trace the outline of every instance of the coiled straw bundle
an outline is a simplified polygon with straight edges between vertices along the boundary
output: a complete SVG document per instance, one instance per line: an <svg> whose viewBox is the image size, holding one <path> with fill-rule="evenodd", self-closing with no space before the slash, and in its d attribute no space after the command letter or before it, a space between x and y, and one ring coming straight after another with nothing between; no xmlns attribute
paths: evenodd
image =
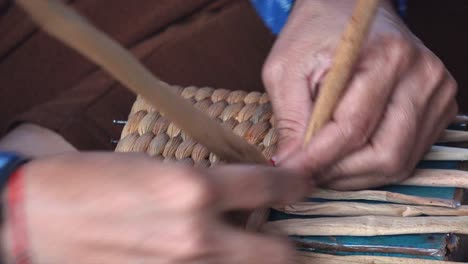
<svg viewBox="0 0 468 264"><path fill-rule="evenodd" d="M270 103L267 94L258 92L232 91L224 89L215 89L207 87L199 88L191 86L185 88L174 86L174 92L193 103L196 107L232 130L251 144L259 147L266 158L270 159L276 150L277 134L274 128L274 120ZM208 167L220 162L218 157L196 142L179 129L176 125L165 118L164 114L159 112L142 99L138 97L132 108L129 118L122 132L122 137L115 151L122 152L145 152L159 159L167 161L174 160L197 166Z"/></svg>

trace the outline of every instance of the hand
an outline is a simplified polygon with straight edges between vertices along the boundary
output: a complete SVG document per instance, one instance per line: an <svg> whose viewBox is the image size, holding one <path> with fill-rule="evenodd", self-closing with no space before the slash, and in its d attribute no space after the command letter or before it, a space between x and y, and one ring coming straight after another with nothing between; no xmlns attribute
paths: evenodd
<svg viewBox="0 0 468 264"><path fill-rule="evenodd" d="M222 222L222 213L231 210L256 208L284 202L291 202L306 194L306 177L286 175L281 170L257 166L228 166L205 170L200 170L161 163L139 154L69 154L30 162L24 166L25 188L25 210L29 249L33 263L72 263L77 262L85 264L98 263L188 263L288 263L294 252L285 241L265 235L249 233ZM9 229L8 215L4 228Z"/></svg>
<svg viewBox="0 0 468 264"><path fill-rule="evenodd" d="M34 158L44 157L68 152L77 152L76 148L66 141L62 136L51 130L31 123L23 123L13 129L4 137L0 139L0 151L13 152L20 154L25 157Z"/></svg>
<svg viewBox="0 0 468 264"><path fill-rule="evenodd" d="M391 8L389 2L382 1L374 24L353 75L334 113L332 121L319 131L306 148L302 149L302 143L311 111L323 77L329 68L335 51L356 1L328 0L298 0L284 31L279 37L264 67L264 81L272 102L280 135L279 150L275 161L280 165L316 174L320 183L335 189L359 189L395 183L409 176L420 159L449 123L457 112L455 98L457 84L440 60L419 41L405 26Z"/></svg>

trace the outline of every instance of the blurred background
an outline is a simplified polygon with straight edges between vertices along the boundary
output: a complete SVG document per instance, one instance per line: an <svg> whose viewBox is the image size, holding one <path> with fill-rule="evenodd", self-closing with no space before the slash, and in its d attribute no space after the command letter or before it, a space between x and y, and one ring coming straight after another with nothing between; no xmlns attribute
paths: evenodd
<svg viewBox="0 0 468 264"><path fill-rule="evenodd" d="M409 26L422 41L442 59L459 84L459 92L458 99L460 103L460 110L464 113L468 113L468 0L407 0L406 21Z"/></svg>

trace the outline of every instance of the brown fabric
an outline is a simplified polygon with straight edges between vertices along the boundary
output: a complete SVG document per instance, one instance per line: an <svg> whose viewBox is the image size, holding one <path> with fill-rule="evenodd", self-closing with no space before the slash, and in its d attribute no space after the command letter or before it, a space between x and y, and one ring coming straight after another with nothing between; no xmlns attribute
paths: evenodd
<svg viewBox="0 0 468 264"><path fill-rule="evenodd" d="M172 84L206 86L234 89L257 90L262 88L260 76L261 67L274 39L259 19L247 0L140 0L136 1L120 0L107 1L75 0L70 3L96 25L108 33L133 52L160 78ZM134 99L133 95L84 58L46 35L35 27L18 7L4 4L5 0L0 0L0 26L0 35L9 37L0 40L0 130L3 134L15 122L31 122L55 130L81 150L100 149L112 149L111 138L118 139L122 127L111 124L113 119L126 119Z"/></svg>
<svg viewBox="0 0 468 264"><path fill-rule="evenodd" d="M110 1L80 0L63 0L72 5L100 28L111 35L141 58L155 74L171 84L209 86L221 88L254 90L261 88L260 69L274 39L254 12L247 0L114 0ZM41 32L11 0L0 0L0 83L0 138L13 123L22 121L35 123L55 130L80 149L112 149L111 138L118 139L122 127L111 124L113 119L125 119L135 97L81 56ZM466 12L468 7L465 0L452 0L442 4L437 0L422 1L409 1L409 24L431 49L440 55L460 84L460 101L463 110L468 111L467 91L468 79L464 72L467 59L467 37L458 30L468 23Z"/></svg>
<svg viewBox="0 0 468 264"><path fill-rule="evenodd" d="M407 22L409 26L420 39L436 54L440 57L459 84L459 92L457 97L460 107L460 111L464 113L468 113L468 76L467 72L468 58L468 34L465 32L468 25L468 1L464 0L452 0L448 1L432 0L427 0L423 1L408 1L408 14Z"/></svg>

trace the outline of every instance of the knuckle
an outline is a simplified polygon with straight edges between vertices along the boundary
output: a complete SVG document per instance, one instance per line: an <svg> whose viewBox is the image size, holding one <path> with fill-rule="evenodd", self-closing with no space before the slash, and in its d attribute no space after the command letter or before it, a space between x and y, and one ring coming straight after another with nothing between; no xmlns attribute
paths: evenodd
<svg viewBox="0 0 468 264"><path fill-rule="evenodd" d="M265 245L270 248L268 251L274 253L274 257L270 258L275 260L274 264L275 263L290 263L294 258L294 251L292 247L289 243L282 241L275 241Z"/></svg>
<svg viewBox="0 0 468 264"><path fill-rule="evenodd" d="M273 85L279 81L286 72L287 66L285 62L285 61L275 57L270 57L267 61L264 66L262 72L262 78L266 86L269 87Z"/></svg>
<svg viewBox="0 0 468 264"><path fill-rule="evenodd" d="M333 166L326 174L326 177L330 179L334 179L342 177L347 175L348 170L349 171L347 167L342 164L344 163L338 163L334 165Z"/></svg>
<svg viewBox="0 0 468 264"><path fill-rule="evenodd" d="M392 64L400 67L403 66L408 65L414 53L414 47L412 43L402 36L396 35L388 36L383 38L383 44L387 53L389 60Z"/></svg>
<svg viewBox="0 0 468 264"><path fill-rule="evenodd" d="M379 165L380 163L380 168L382 172L386 175L396 175L400 173L404 168L405 164L405 159L402 154L396 151L384 151L381 155Z"/></svg>
<svg viewBox="0 0 468 264"><path fill-rule="evenodd" d="M424 65L424 72L425 76L431 85L432 86L434 86L439 83L447 77L447 71L445 66L441 60L431 52L427 50L423 52L422 58Z"/></svg>
<svg viewBox="0 0 468 264"><path fill-rule="evenodd" d="M347 121L340 125L339 124L340 133L346 141L350 142L350 146L359 147L363 145L367 142L370 128L368 118L364 117L353 117L355 118L350 117Z"/></svg>
<svg viewBox="0 0 468 264"><path fill-rule="evenodd" d="M405 180L411 176L412 172L412 170L408 170L410 169L406 170L402 170L398 173L394 175L392 175L389 179L389 183L392 184L396 184Z"/></svg>
<svg viewBox="0 0 468 264"><path fill-rule="evenodd" d="M215 193L212 185L209 181L203 174L193 169L187 168L178 169L177 173L174 173L173 177L179 179L176 188L178 188L181 195L183 195L184 199L181 199L181 206L187 209L192 210L197 210L205 208L209 206L215 198L214 199Z"/></svg>
<svg viewBox="0 0 468 264"><path fill-rule="evenodd" d="M458 84L456 80L452 77L450 77L445 88L444 88L446 93L447 93L448 98L452 99L455 98L458 92Z"/></svg>
<svg viewBox="0 0 468 264"><path fill-rule="evenodd" d="M298 111L290 110L292 111L287 112L288 117L278 117L276 123L276 128L281 141L284 137L291 138L298 138L305 129L305 124L299 121L299 115L302 114Z"/></svg>
<svg viewBox="0 0 468 264"><path fill-rule="evenodd" d="M456 115L457 115L459 110L459 106L456 101L455 101L452 106L451 110L450 110L448 115L449 117L449 122L450 122L455 119Z"/></svg>
<svg viewBox="0 0 468 264"><path fill-rule="evenodd" d="M188 224L183 230L185 231L182 239L181 237L180 242L178 253L181 258L188 259L204 256L209 249L210 249L210 245L209 236L204 230L201 226L193 224Z"/></svg>

